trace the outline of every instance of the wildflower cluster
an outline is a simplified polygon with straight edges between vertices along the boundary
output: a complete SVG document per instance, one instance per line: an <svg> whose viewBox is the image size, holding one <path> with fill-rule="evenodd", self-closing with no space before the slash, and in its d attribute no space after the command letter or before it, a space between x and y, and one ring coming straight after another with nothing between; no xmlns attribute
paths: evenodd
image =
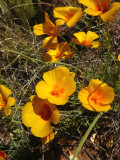
<svg viewBox="0 0 120 160"><path fill-rule="evenodd" d="M60 66L48 71L43 74L43 80L38 82L35 88L36 95L32 95L30 98L30 102L27 102L22 110L22 121L25 126L31 128L31 133L35 136L41 138L43 143L47 143L55 137L55 127L53 127L53 123L55 125L59 123L60 119L60 114L58 109L56 105L65 105L69 100L69 98L76 90L75 73L70 71L67 67ZM74 33L71 39L72 43L68 43L67 41L58 42L59 30L59 25L66 25L70 28L74 26L81 18L83 13L82 8L78 8L70 6L63 7L58 7L53 10L53 14L56 19L56 25L52 23L47 13L45 13L45 22L34 26L33 29L34 34L38 36L43 35L48 35L48 37L44 39L42 46L43 49L47 49L44 57L46 61L52 62L57 62L61 59L68 59L74 57L74 52L72 44L74 42L75 44L90 48L97 48L101 44L97 41L94 41L100 37L94 32L90 31L86 32L88 33L82 32ZM86 109L97 112L106 112L111 108L110 104L114 99L115 94L112 88L105 83L98 79L90 79L89 86L80 90L78 94L78 98ZM120 8L120 3L116 2L111 4L111 0L79 0L79 3L89 7L83 11L88 14L94 16L100 16L105 23L112 20ZM10 96L11 90L4 85L0 84L0 110L4 109L4 112L7 116L11 114L11 108L15 103L15 99ZM5 158L5 154L0 151L0 156ZM120 61L120 54L117 59Z"/></svg>

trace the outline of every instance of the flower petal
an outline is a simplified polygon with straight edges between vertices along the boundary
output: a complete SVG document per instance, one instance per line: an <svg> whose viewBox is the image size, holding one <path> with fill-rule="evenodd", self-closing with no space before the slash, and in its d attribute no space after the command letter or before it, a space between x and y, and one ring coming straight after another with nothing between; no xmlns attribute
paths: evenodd
<svg viewBox="0 0 120 160"><path fill-rule="evenodd" d="M51 95L48 97L48 101L53 104L59 105L63 105L67 103L69 98L69 96L65 96L61 95L61 96L56 98L56 97Z"/></svg>
<svg viewBox="0 0 120 160"><path fill-rule="evenodd" d="M24 107L22 111L22 121L25 126L30 127L31 127L37 123L37 121L39 121L41 119L39 115L38 117L37 113L36 115L33 109L32 102L28 102Z"/></svg>
<svg viewBox="0 0 120 160"><path fill-rule="evenodd" d="M53 10L54 17L59 18L65 20L66 20L66 16L68 15L69 11L69 7L67 6L63 7L58 7Z"/></svg>
<svg viewBox="0 0 120 160"><path fill-rule="evenodd" d="M8 97L6 107L8 107L13 106L16 102L16 100L12 97Z"/></svg>
<svg viewBox="0 0 120 160"><path fill-rule="evenodd" d="M90 8L88 8L84 10L84 12L92 16L98 16L102 14L102 11L96 11Z"/></svg>
<svg viewBox="0 0 120 160"><path fill-rule="evenodd" d="M11 114L11 108L6 108L4 109L4 113L7 117L8 116Z"/></svg>
<svg viewBox="0 0 120 160"><path fill-rule="evenodd" d="M39 25L34 25L33 27L33 31L35 35L39 36L40 35L46 34L43 29L43 24L37 24Z"/></svg>
<svg viewBox="0 0 120 160"><path fill-rule="evenodd" d="M89 89L89 91L90 93L95 91L102 83L103 85L103 82L98 79L91 79L89 83L89 87L88 85Z"/></svg>
<svg viewBox="0 0 120 160"><path fill-rule="evenodd" d="M88 7L89 8L95 9L95 5L94 1L88 0L78 0L78 2Z"/></svg>
<svg viewBox="0 0 120 160"><path fill-rule="evenodd" d="M52 139L53 140L55 136L55 133L53 132L51 133L49 133L51 134L47 136L42 138L42 143L47 144L45 143L49 143Z"/></svg>
<svg viewBox="0 0 120 160"><path fill-rule="evenodd" d="M45 38L43 42L42 47L44 49L52 49L56 48L56 47L58 44L57 37L50 36L46 38Z"/></svg>
<svg viewBox="0 0 120 160"><path fill-rule="evenodd" d="M88 99L89 94L88 89L88 87L84 87L86 88L81 89L78 94L78 97L82 104L87 104L88 105L89 104Z"/></svg>
<svg viewBox="0 0 120 160"><path fill-rule="evenodd" d="M59 111L55 105L51 104L52 114L51 121L53 124L57 124L58 123L60 119L60 115Z"/></svg>
<svg viewBox="0 0 120 160"><path fill-rule="evenodd" d="M79 8L78 10L70 19L66 24L68 27L72 27L79 21L82 16L82 8Z"/></svg>
<svg viewBox="0 0 120 160"><path fill-rule="evenodd" d="M45 121L41 119L40 119L37 121L36 122L33 126L32 125L31 132L34 136L43 138L44 137L49 135L53 130L52 125L51 127L50 121Z"/></svg>
<svg viewBox="0 0 120 160"><path fill-rule="evenodd" d="M99 42L97 41L93 41L92 43L91 41L91 45L92 47L90 48L95 48L99 47Z"/></svg>
<svg viewBox="0 0 120 160"><path fill-rule="evenodd" d="M77 38L79 42L81 42L86 40L86 36L85 32L80 32L72 34Z"/></svg>
<svg viewBox="0 0 120 160"><path fill-rule="evenodd" d="M90 41L91 42L96 39L100 37L94 32L88 31L86 35L86 41Z"/></svg>
<svg viewBox="0 0 120 160"><path fill-rule="evenodd" d="M5 86L1 84L0 85L0 93L2 96L2 98L3 96L6 100L8 97L12 92L10 89Z"/></svg>
<svg viewBox="0 0 120 160"><path fill-rule="evenodd" d="M101 15L102 20L105 22L111 21L113 19L120 9L120 3L118 2L114 2L116 3L113 3L110 7L109 11L108 11Z"/></svg>
<svg viewBox="0 0 120 160"><path fill-rule="evenodd" d="M82 45L81 44L78 40L79 39L73 38L70 40L72 41L78 45Z"/></svg>
<svg viewBox="0 0 120 160"><path fill-rule="evenodd" d="M39 81L36 86L36 92L38 96L39 97L43 99L47 99L49 95L50 89L51 88L47 85L49 84L47 84L43 81Z"/></svg>
<svg viewBox="0 0 120 160"><path fill-rule="evenodd" d="M56 23L56 26L63 25L64 25L66 21L61 19L57 19L55 23Z"/></svg>

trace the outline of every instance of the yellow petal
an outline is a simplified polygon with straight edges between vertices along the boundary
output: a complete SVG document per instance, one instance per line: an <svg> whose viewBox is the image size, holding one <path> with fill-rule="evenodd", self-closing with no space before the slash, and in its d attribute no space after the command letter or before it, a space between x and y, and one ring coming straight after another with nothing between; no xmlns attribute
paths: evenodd
<svg viewBox="0 0 120 160"><path fill-rule="evenodd" d="M51 104L52 114L51 121L53 124L57 124L58 123L60 119L60 115L59 111L55 105Z"/></svg>
<svg viewBox="0 0 120 160"><path fill-rule="evenodd" d="M103 82L98 79L91 79L89 83L89 87L88 85L90 93L95 91L102 83L103 85Z"/></svg>
<svg viewBox="0 0 120 160"><path fill-rule="evenodd" d="M97 41L93 41L91 44L92 47L90 48L95 48L99 47L99 42Z"/></svg>
<svg viewBox="0 0 120 160"><path fill-rule="evenodd" d="M57 37L50 36L46 38L45 38L43 42L42 47L44 49L52 49L56 48L56 47L58 44Z"/></svg>
<svg viewBox="0 0 120 160"><path fill-rule="evenodd" d="M51 95L48 97L48 101L51 103L58 105L63 105L67 103L68 102L69 96L65 96L61 95L60 97L56 97Z"/></svg>
<svg viewBox="0 0 120 160"><path fill-rule="evenodd" d="M82 104L89 104L88 99L89 94L88 89L88 87L84 87L86 88L81 89L78 94L78 99L80 100Z"/></svg>
<svg viewBox="0 0 120 160"><path fill-rule="evenodd" d="M48 98L51 87L51 85L49 88L48 84L43 81L39 81L36 86L36 92L38 96L39 97L43 99L47 99Z"/></svg>
<svg viewBox="0 0 120 160"><path fill-rule="evenodd" d="M4 110L4 114L7 116L9 116L11 113L11 109L9 108L5 108Z"/></svg>
<svg viewBox="0 0 120 160"><path fill-rule="evenodd" d="M66 24L68 27L72 27L79 21L82 16L82 8L79 8L78 10L70 19Z"/></svg>
<svg viewBox="0 0 120 160"><path fill-rule="evenodd" d="M88 8L84 10L84 12L92 16L98 16L102 14L102 11L96 11L90 8Z"/></svg>
<svg viewBox="0 0 120 160"><path fill-rule="evenodd" d="M102 20L105 22L111 21L113 19L120 9L120 3L118 2L114 2L116 3L113 3L110 7L109 11L108 11L101 15Z"/></svg>
<svg viewBox="0 0 120 160"><path fill-rule="evenodd" d="M96 39L100 37L94 32L88 31L86 35L86 41L90 41L91 42Z"/></svg>
<svg viewBox="0 0 120 160"><path fill-rule="evenodd" d="M118 61L120 61L120 53L118 56Z"/></svg>
<svg viewBox="0 0 120 160"><path fill-rule="evenodd" d="M44 137L48 135L52 132L53 129L50 123L50 121L45 121L41 119L39 120L32 126L31 131L31 132L34 136L43 138Z"/></svg>
<svg viewBox="0 0 120 160"><path fill-rule="evenodd" d="M62 79L65 75L69 74L69 69L65 67L58 67L54 69L45 73L44 73L43 77L44 81L49 85L49 87L53 86L52 87L57 84L60 84Z"/></svg>
<svg viewBox="0 0 120 160"><path fill-rule="evenodd" d="M111 103L114 99L115 94L114 93L113 88L108 86L106 83L103 83L103 84L99 86L97 90L96 89L96 93L98 89L99 94L101 98L100 102L103 104L107 104Z"/></svg>
<svg viewBox="0 0 120 160"><path fill-rule="evenodd" d="M79 42L81 42L86 40L86 36L85 32L80 32L72 34L77 38Z"/></svg>
<svg viewBox="0 0 120 160"><path fill-rule="evenodd" d="M51 133L49 133L51 134L47 136L42 138L42 143L47 144L45 143L49 143L52 139L53 140L55 136L55 133L53 132Z"/></svg>
<svg viewBox="0 0 120 160"><path fill-rule="evenodd" d="M94 1L88 0L78 0L78 2L88 7L89 8L95 9L95 5Z"/></svg>
<svg viewBox="0 0 120 160"><path fill-rule="evenodd" d="M31 127L37 123L37 121L39 121L41 119L39 115L38 117L37 113L36 115L33 109L32 102L28 102L24 107L22 111L22 120L23 124L27 127Z"/></svg>
<svg viewBox="0 0 120 160"><path fill-rule="evenodd" d="M37 24L39 25L34 25L33 27L33 31L35 35L39 36L40 35L46 34L43 30L43 24Z"/></svg>
<svg viewBox="0 0 120 160"><path fill-rule="evenodd" d="M16 100L12 97L8 97L6 107L8 107L13 106L16 102Z"/></svg>
<svg viewBox="0 0 120 160"><path fill-rule="evenodd" d="M5 86L1 84L0 85L0 93L2 96L2 98L3 96L6 100L8 97L12 92L10 89Z"/></svg>
<svg viewBox="0 0 120 160"><path fill-rule="evenodd" d="M30 97L31 102L36 95L33 95L31 96Z"/></svg>
<svg viewBox="0 0 120 160"><path fill-rule="evenodd" d="M62 19L57 19L55 23L56 23L56 26L63 25L64 25L66 21Z"/></svg>
<svg viewBox="0 0 120 160"><path fill-rule="evenodd" d="M66 16L68 15L69 11L69 7L67 6L63 7L58 7L53 10L54 17L59 18L65 20L66 20Z"/></svg>
<svg viewBox="0 0 120 160"><path fill-rule="evenodd" d="M111 107L110 105L102 106L96 106L98 107L94 106L92 107L91 105L87 104L82 104L86 109L97 112L104 112L108 111ZM95 108L94 109L94 107L95 107Z"/></svg>

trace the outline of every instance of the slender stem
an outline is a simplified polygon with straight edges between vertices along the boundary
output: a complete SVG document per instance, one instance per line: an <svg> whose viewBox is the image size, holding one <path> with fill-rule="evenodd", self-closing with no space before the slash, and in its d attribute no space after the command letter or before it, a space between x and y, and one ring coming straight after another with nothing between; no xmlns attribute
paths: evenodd
<svg viewBox="0 0 120 160"><path fill-rule="evenodd" d="M23 109L24 106L20 106L22 107L4 107L7 109Z"/></svg>
<svg viewBox="0 0 120 160"><path fill-rule="evenodd" d="M76 151L72 160L75 160L75 158L78 154L80 150L84 144L91 131L100 117L103 115L103 112L100 112L93 121L86 132L78 146L77 150Z"/></svg>

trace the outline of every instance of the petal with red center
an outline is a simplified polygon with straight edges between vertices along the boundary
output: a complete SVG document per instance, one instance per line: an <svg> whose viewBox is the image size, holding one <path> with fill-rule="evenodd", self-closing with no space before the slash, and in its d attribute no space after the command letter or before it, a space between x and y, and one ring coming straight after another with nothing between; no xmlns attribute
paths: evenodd
<svg viewBox="0 0 120 160"><path fill-rule="evenodd" d="M43 42L42 47L44 49L52 49L56 48L56 47L58 44L57 37L50 36L46 38L45 38Z"/></svg>
<svg viewBox="0 0 120 160"><path fill-rule="evenodd" d="M33 126L32 125L31 132L34 136L43 138L43 137L47 136L51 133L53 129L50 123L50 121L46 121L42 119L40 119L37 121L36 122Z"/></svg>
<svg viewBox="0 0 120 160"><path fill-rule="evenodd" d="M100 37L94 32L88 31L86 35L86 41L90 41L91 42L96 39Z"/></svg>
<svg viewBox="0 0 120 160"><path fill-rule="evenodd" d="M72 27L79 21L82 16L82 8L79 8L78 10L70 19L66 24L68 27Z"/></svg>
<svg viewBox="0 0 120 160"><path fill-rule="evenodd" d="M90 8L88 8L83 11L86 12L88 14L92 16L98 16L102 14L102 11L96 11Z"/></svg>
<svg viewBox="0 0 120 160"><path fill-rule="evenodd" d="M91 79L89 83L89 86L88 87L91 94L93 92L102 84L104 83L98 79Z"/></svg>
<svg viewBox="0 0 120 160"><path fill-rule="evenodd" d="M39 97L43 99L47 99L49 95L50 89L50 88L47 83L46 83L43 81L39 81L36 86L36 92L38 96Z"/></svg>
<svg viewBox="0 0 120 160"><path fill-rule="evenodd" d="M1 94L3 98L7 99L8 97L12 92L10 89L5 86L1 84L0 85L0 94Z"/></svg>
<svg viewBox="0 0 120 160"><path fill-rule="evenodd" d="M103 104L107 104L111 103L114 99L115 94L112 87L110 87L105 83L104 83L98 87L99 94L100 98L99 102Z"/></svg>
<svg viewBox="0 0 120 160"><path fill-rule="evenodd" d="M113 3L110 7L109 10L110 11L108 11L101 15L101 17L104 22L108 22L112 20L118 12L120 9L120 3L118 2Z"/></svg>
<svg viewBox="0 0 120 160"><path fill-rule="evenodd" d="M81 89L78 94L78 98L81 102L83 104L87 104L88 105L89 104L88 99L89 94L88 87L84 87L86 88Z"/></svg>
<svg viewBox="0 0 120 160"><path fill-rule="evenodd" d="M86 36L85 32L80 32L72 34L77 38L79 42L82 42L86 40Z"/></svg>
<svg viewBox="0 0 120 160"><path fill-rule="evenodd" d="M36 115L33 109L32 102L28 102L24 107L22 110L22 120L23 124L27 127L31 127L37 123L37 121L39 121L41 119L39 115L38 117L37 113Z"/></svg>

